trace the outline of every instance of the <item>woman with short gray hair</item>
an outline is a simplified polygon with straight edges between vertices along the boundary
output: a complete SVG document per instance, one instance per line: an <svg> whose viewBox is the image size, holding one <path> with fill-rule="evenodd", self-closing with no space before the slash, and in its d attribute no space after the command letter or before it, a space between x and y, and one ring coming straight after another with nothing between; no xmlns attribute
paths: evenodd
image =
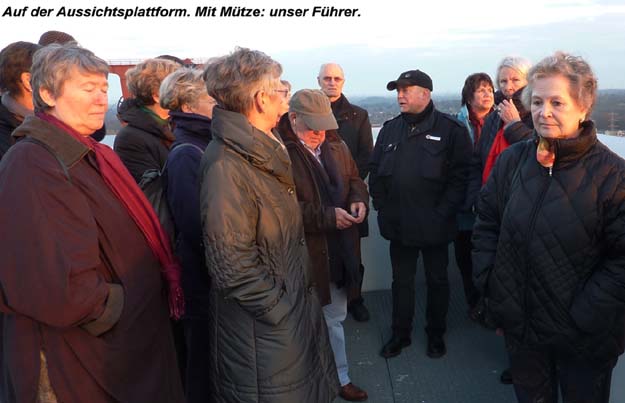
<svg viewBox="0 0 625 403"><path fill-rule="evenodd" d="M182 402L183 398L168 317L168 300L162 292L165 278L172 317L180 316L183 302L179 282L179 269L165 235L151 206L114 152L89 136L101 127L108 107L108 65L91 52L74 44L54 45L44 47L35 53L30 75L37 113L22 122L13 135L19 139L0 164L0 222L12 231L0 231L0 285L0 312L7 314L3 331L4 353L0 358L7 376L0 377L0 400L4 402L82 402L107 403L113 400L120 402Z"/></svg>
<svg viewBox="0 0 625 403"><path fill-rule="evenodd" d="M209 305L211 334L216 336L209 339L211 363L210 400L217 403L252 402L297 402L330 403L338 393L339 384L320 304L310 283L308 257L301 214L295 214L299 209L289 158L284 146L272 131L282 110L283 95L280 82L281 65L262 52L239 48L231 54L212 60L206 65L204 75L208 92L220 104L213 112L213 141L208 145L201 163L201 178L200 209L202 220L206 262L211 281Z"/></svg>

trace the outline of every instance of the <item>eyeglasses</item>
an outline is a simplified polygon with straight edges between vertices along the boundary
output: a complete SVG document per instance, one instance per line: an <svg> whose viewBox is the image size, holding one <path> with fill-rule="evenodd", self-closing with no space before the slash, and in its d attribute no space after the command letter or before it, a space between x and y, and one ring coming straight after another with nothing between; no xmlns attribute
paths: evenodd
<svg viewBox="0 0 625 403"><path fill-rule="evenodd" d="M341 77L336 77L326 76L321 79L326 82L331 82L333 81L338 82L342 82L344 79Z"/></svg>
<svg viewBox="0 0 625 403"><path fill-rule="evenodd" d="M275 89L272 90L275 92L277 92L282 94L284 98L288 98L290 95L290 91L286 89L281 90Z"/></svg>

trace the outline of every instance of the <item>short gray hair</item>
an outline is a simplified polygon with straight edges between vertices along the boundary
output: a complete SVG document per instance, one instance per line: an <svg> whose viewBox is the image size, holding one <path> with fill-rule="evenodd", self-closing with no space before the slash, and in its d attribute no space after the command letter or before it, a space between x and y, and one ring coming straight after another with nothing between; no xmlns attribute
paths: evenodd
<svg viewBox="0 0 625 403"><path fill-rule="evenodd" d="M532 93L536 80L559 75L565 77L569 82L569 95L578 105L587 110L587 116L590 114L597 98L597 79L589 64L581 57L571 55L561 51L557 51L551 56L546 57L533 67L528 74L528 84L523 92L522 97L523 104L530 110Z"/></svg>
<svg viewBox="0 0 625 403"><path fill-rule="evenodd" d="M159 94L160 102L160 106L166 109L179 112L184 104L191 107L196 107L200 96L207 93L202 70L187 68L180 68L166 77L161 84Z"/></svg>
<svg viewBox="0 0 625 403"><path fill-rule="evenodd" d="M208 94L214 98L224 109L241 113L245 113L252 109L255 95L260 90L272 90L277 86L279 77L282 73L281 65L263 52L237 47L231 54L210 60L206 64L204 71L204 77Z"/></svg>
<svg viewBox="0 0 625 403"><path fill-rule="evenodd" d="M532 65L530 61L522 57L518 56L508 56L501 60L497 68L495 80L496 89L500 90L499 83L499 76L502 69L506 67L515 70L521 74L525 78L528 72Z"/></svg>
<svg viewBox="0 0 625 403"><path fill-rule="evenodd" d="M156 58L154 59L147 59L138 64L134 67L126 71L125 75L127 80L127 86L133 97L143 105L147 106L155 104L153 95L159 93L160 86L165 77L176 70L181 67L180 64L170 60Z"/></svg>
<svg viewBox="0 0 625 403"><path fill-rule="evenodd" d="M33 57L33 63L30 70L31 76L31 84L33 91L33 102L36 110L47 110L52 107L47 105L40 95L40 90L45 89L49 91L53 97L57 98L61 95L61 91L64 84L70 77L71 72L73 68L77 68L81 72L95 74L100 73L107 77L109 72L109 67L107 63L89 50L78 46L74 41L64 45L57 44L53 44L43 47L36 52Z"/></svg>

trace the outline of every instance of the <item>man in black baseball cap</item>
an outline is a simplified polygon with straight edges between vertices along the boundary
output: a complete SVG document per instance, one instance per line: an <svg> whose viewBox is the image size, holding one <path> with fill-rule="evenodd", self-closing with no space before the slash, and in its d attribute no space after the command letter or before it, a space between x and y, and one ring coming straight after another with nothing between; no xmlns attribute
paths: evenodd
<svg viewBox="0 0 625 403"><path fill-rule="evenodd" d="M423 256L427 287L426 328L427 338L427 356L438 359L446 354L444 338L450 291L447 272L448 258L448 244L457 236L456 215L465 198L468 168L471 155L471 145L466 127L454 118L435 109L431 96L433 86L430 76L419 70L411 70L402 73L397 79L386 84L389 91L396 90L401 114L385 123L378 136L371 160L369 182L374 207L378 210L378 219L381 235L390 241L390 253L393 276L392 293L393 297L392 338L382 347L381 355L386 358L394 357L411 344L415 299L415 275L419 253Z"/></svg>
<svg viewBox="0 0 625 403"><path fill-rule="evenodd" d="M419 70L410 70L401 74L396 81L390 81L387 85L387 90L392 91L396 89L401 86L409 86L413 85L428 89L433 92L433 87L431 78L425 73Z"/></svg>

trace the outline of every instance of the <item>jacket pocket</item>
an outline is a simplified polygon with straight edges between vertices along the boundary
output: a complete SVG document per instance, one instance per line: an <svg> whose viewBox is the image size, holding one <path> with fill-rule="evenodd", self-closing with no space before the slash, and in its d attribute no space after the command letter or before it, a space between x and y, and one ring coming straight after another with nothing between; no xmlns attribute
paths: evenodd
<svg viewBox="0 0 625 403"><path fill-rule="evenodd" d="M379 162L377 171L377 175L381 177L387 176L391 176L393 172L395 158L397 150L399 146L398 142L394 143L390 143L383 146L382 154Z"/></svg>
<svg viewBox="0 0 625 403"><path fill-rule="evenodd" d="M435 140L429 139L430 135L427 135L422 146L424 152L422 153L421 166L422 175L424 178L436 180L443 180L446 174L447 163L445 149L446 151L446 144L441 140Z"/></svg>

